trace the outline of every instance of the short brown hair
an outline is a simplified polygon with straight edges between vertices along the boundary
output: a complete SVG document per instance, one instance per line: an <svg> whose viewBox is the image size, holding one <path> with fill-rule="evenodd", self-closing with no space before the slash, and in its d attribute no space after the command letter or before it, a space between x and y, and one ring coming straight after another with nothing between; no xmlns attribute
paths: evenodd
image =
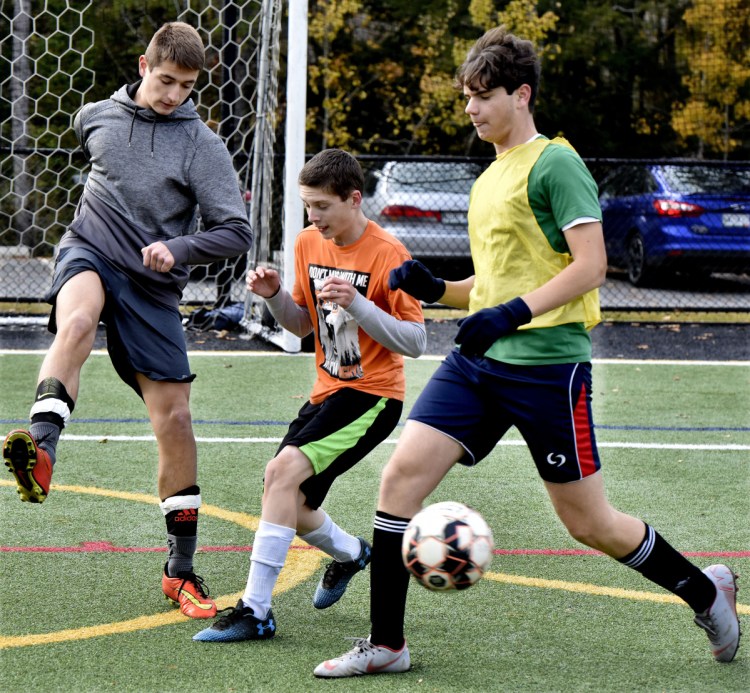
<svg viewBox="0 0 750 693"><path fill-rule="evenodd" d="M192 70L200 70L204 67L205 59L205 50L203 42L196 29L184 22L171 22L163 25L153 36L146 50L145 55L148 66L152 69L167 61L171 62L183 69Z"/></svg>
<svg viewBox="0 0 750 693"><path fill-rule="evenodd" d="M473 91L494 89L503 86L510 94L523 84L528 84L531 89L531 96L529 100L529 110L533 110L539 85L541 65L532 42L518 37L508 32L504 25L486 32L470 49L464 62L458 69L455 80L455 87L462 90L465 85Z"/></svg>
<svg viewBox="0 0 750 693"><path fill-rule="evenodd" d="M299 175L298 181L299 185L320 189L329 194L336 194L344 201L356 190L364 191L364 176L361 166L355 157L341 149L326 149L313 156L303 167Z"/></svg>

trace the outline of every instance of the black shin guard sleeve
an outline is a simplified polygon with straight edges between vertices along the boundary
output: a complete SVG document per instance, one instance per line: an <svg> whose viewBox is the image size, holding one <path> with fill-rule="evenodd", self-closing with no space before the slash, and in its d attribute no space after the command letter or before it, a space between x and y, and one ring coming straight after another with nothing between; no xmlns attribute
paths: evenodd
<svg viewBox="0 0 750 693"><path fill-rule="evenodd" d="M35 400L48 397L52 397L63 401L68 407L71 413L74 411L75 403L68 393L64 385L56 378L49 377L44 379L38 384L36 392Z"/></svg>

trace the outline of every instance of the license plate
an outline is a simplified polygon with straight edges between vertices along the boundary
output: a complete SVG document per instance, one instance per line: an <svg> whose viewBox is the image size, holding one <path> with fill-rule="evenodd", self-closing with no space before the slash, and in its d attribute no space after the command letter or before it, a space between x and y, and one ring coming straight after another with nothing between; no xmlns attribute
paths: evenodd
<svg viewBox="0 0 750 693"><path fill-rule="evenodd" d="M724 213L722 216L722 225L725 227L731 227L750 228L750 214L736 213Z"/></svg>

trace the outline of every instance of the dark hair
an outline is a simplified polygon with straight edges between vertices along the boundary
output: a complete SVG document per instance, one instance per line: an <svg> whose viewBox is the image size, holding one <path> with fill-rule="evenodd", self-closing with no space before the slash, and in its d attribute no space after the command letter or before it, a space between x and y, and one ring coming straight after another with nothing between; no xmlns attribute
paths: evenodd
<svg viewBox="0 0 750 693"><path fill-rule="evenodd" d="M298 184L305 186L321 189L328 194L334 194L345 200L356 190L362 191L364 187L364 175L358 160L350 154L340 149L326 149L313 156L303 167L298 178Z"/></svg>
<svg viewBox="0 0 750 693"><path fill-rule="evenodd" d="M145 55L149 68L153 69L166 61L172 62L179 67L189 70L199 70L203 68L205 60L205 48L200 36L195 28L184 22L171 22L163 25L153 36L146 50Z"/></svg>
<svg viewBox="0 0 750 693"><path fill-rule="evenodd" d="M531 91L528 110L533 111L540 80L541 65L532 42L518 37L508 32L504 25L487 31L470 49L463 64L458 68L455 79L455 87L462 90L465 85L473 91L494 89L503 86L509 94L523 84L529 84Z"/></svg>

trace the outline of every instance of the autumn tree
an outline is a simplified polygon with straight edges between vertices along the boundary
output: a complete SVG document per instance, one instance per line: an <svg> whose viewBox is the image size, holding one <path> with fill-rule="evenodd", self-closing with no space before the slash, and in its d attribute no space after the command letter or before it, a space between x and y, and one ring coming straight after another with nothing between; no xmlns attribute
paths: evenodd
<svg viewBox="0 0 750 693"><path fill-rule="evenodd" d="M360 14L361 0L321 0L310 5L308 31L309 42L316 50L312 53L308 68L309 88L318 98L312 101L307 111L307 129L310 139L315 145L315 149L331 147L350 147L353 137L348 126L352 109L363 95L363 73L356 64L354 47L351 41L354 26L358 23L366 23L367 18Z"/></svg>
<svg viewBox="0 0 750 693"><path fill-rule="evenodd" d="M750 4L747 0L695 0L684 15L685 29L678 43L678 56L686 68L682 81L688 92L688 97L681 103L676 104L672 114L672 125L681 137L695 146L695 154L700 158L712 153L717 153L725 158L743 144L741 135L747 133L750 125Z"/></svg>
<svg viewBox="0 0 750 693"><path fill-rule="evenodd" d="M408 3L397 0L365 1L338 0L328 3L317 2L312 10L309 27L310 43L308 130L310 140L324 146L348 146L356 152L439 154L467 154L474 137L463 110L463 101L453 86L455 70L464 59L469 46L487 29L502 23L540 44L556 19L552 12L537 14L537 3L529 0L513 0L499 11L491 1L467 3L456 0L418 0Z"/></svg>
<svg viewBox="0 0 750 693"><path fill-rule="evenodd" d="M417 97L412 104L402 106L401 113L405 115L405 127L412 135L412 139L423 148L429 145L432 133L436 130L449 137L463 134L463 153L467 153L475 139L475 132L469 127L463 100L454 85L454 75L472 45L481 34L493 27L504 25L511 31L531 40L545 52L544 40L548 32L555 25L556 17L551 11L539 16L536 2L529 0L511 0L503 10L496 10L494 0L473 0L469 3L468 16L465 22L467 37L456 36L454 28L460 15L459 3L448 1L443 12L420 17L418 21L424 41L414 49L414 56L418 58L421 69Z"/></svg>

